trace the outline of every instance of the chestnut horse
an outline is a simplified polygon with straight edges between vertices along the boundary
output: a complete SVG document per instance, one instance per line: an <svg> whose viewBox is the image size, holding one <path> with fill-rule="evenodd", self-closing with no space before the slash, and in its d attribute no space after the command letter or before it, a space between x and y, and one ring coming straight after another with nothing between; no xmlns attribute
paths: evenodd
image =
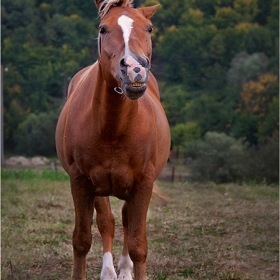
<svg viewBox="0 0 280 280"><path fill-rule="evenodd" d="M68 98L59 118L56 131L56 143L58 155L63 167L69 175L75 211L75 224L72 241L74 253L72 279L86 279L86 256L91 246L92 240L91 226L95 207L97 215L96 220L102 238L103 248L103 264L101 272L101 279L118 279L114 267L112 253L114 230L114 219L110 207L109 196L114 196L125 201L122 210L122 218L124 237L122 256L118 263L119 279L132 279L132 271L136 280L147 280L146 267L147 248L146 227L146 217L155 182L166 162L169 155L170 141L169 125L160 101L158 86L155 78L150 71L152 50L151 41L152 24L150 20L159 5L135 9L131 0L95 0L101 18L98 40L98 61L77 73L69 83Z"/></svg>

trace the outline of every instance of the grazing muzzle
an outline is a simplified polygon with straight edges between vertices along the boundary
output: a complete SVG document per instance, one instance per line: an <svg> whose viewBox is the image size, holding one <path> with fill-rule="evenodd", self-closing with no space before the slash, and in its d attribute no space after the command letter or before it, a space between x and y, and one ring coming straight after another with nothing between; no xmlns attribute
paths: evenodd
<svg viewBox="0 0 280 280"><path fill-rule="evenodd" d="M145 92L147 87L146 83L148 80L148 73L150 66L149 60L145 57L139 57L137 58L131 55L127 55L127 57L123 58L120 62L120 69L121 73L120 75L121 87L124 95L133 100L140 98Z"/></svg>

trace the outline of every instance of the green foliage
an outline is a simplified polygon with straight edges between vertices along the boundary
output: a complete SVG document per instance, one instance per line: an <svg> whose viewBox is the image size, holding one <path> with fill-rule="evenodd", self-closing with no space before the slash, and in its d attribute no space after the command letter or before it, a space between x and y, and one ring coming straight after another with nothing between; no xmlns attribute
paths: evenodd
<svg viewBox="0 0 280 280"><path fill-rule="evenodd" d="M244 137L252 144L256 144L279 133L279 124L277 115L279 111L277 107L279 90L278 77L270 73L265 73L257 78L256 80L252 80L242 85L242 90L240 94L241 98L240 102L236 110L231 132L237 137Z"/></svg>
<svg viewBox="0 0 280 280"><path fill-rule="evenodd" d="M155 51L161 60L165 61L166 65L162 71L162 75L164 78L173 82L177 82L185 84L192 88L200 88L201 83L201 79L204 79L204 75L200 72L206 67L206 61L202 58L207 53L205 48L201 47L209 44L216 33L216 29L212 26L198 26L186 25L188 26L180 27L172 26L165 32L165 36L157 47Z"/></svg>
<svg viewBox="0 0 280 280"><path fill-rule="evenodd" d="M173 0L134 0L135 6L147 6L161 3L160 7L151 20L154 24L153 45L153 69L159 82L162 100L171 128L173 145L181 146L189 139L204 136L209 130L231 135L237 139L242 138L252 147L265 143L279 133L278 109L279 99L279 2L275 0L195 0L187 1ZM2 0L1 5L2 24L1 28L2 58L4 86L4 133L5 149L10 152L22 151L26 154L46 154L53 153L53 140L49 141L50 145L44 144L41 136L45 128L50 134L54 131L55 116L49 121L44 113L53 111L54 104L62 104L66 94L69 81L78 70L94 62L97 56L97 37L99 21L94 1L66 0L36 0L16 1Z"/></svg>
<svg viewBox="0 0 280 280"><path fill-rule="evenodd" d="M62 15L56 14L47 22L48 23L44 26L45 30L45 33L47 38L47 42L45 42L49 45L53 45L56 49L58 47L62 47L63 44L72 44L70 43L74 41L77 36L75 28L75 23L69 18Z"/></svg>
<svg viewBox="0 0 280 280"><path fill-rule="evenodd" d="M171 132L172 142L173 146L180 147L184 145L187 141L200 139L201 137L201 130L197 123L195 122L190 122L188 123L182 124L178 124L171 128Z"/></svg>
<svg viewBox="0 0 280 280"><path fill-rule="evenodd" d="M251 180L259 183L264 182L271 183L275 183L279 181L279 164L278 160L279 146L279 137L270 138L266 143L260 144L256 147L248 147L242 140L238 140L223 133L207 132L205 135L204 140L186 142L184 150L186 157L188 157L188 164L191 171L190 179L196 181L210 181L218 183L231 182L239 182Z"/></svg>
<svg viewBox="0 0 280 280"><path fill-rule="evenodd" d="M163 89L162 100L165 106L171 126L188 121L197 121L204 134L208 131L231 132L238 137L245 137L250 144L256 144L261 140L258 131L262 123L262 118L238 109L241 101L241 88L244 83L256 79L266 72L272 72L278 75L277 44L278 36L275 32L275 25L266 24L278 18L275 11L280 7L273 1L266 2L265 10L261 11L258 7L263 7L264 3L257 1L197 1L190 1L186 4L175 0L172 4L163 2L161 14L167 19L163 22L160 13L156 13L153 19L155 26L159 24L160 28L157 33L155 52L155 57L157 68L161 68L160 77L170 89L170 84L175 84L178 89L182 83L182 94L177 98L181 106L175 106L176 101L171 101L171 95L166 99L167 89ZM249 117L243 130L250 129L246 132L236 133L241 125L245 114ZM267 19L261 27L256 20L260 14ZM266 137L272 137L271 133L267 131ZM174 10L180 5L181 9ZM274 128L278 123L274 122Z"/></svg>
<svg viewBox="0 0 280 280"><path fill-rule="evenodd" d="M279 133L279 98L275 97L274 96L272 103L270 103L267 115L264 117L263 121L259 123L258 128L258 133L257 135L259 140L262 142L266 141L269 137L270 136L276 137Z"/></svg>
<svg viewBox="0 0 280 280"><path fill-rule="evenodd" d="M244 176L247 180L252 179L250 180L259 183L269 183L267 184L275 183L279 183L279 135L277 135L266 140L266 141L259 144L255 147L252 147L247 151L245 159L243 156L244 164Z"/></svg>
<svg viewBox="0 0 280 280"><path fill-rule="evenodd" d="M243 180L242 168L243 170L242 162L239 162L241 155L243 155L245 150L245 146L239 139L239 141L223 133L207 132L203 141L186 143L185 150L185 154L189 157L191 172L191 179L199 181L211 181L219 183L232 181Z"/></svg>
<svg viewBox="0 0 280 280"><path fill-rule="evenodd" d="M233 134L236 138L243 138L247 140L250 144L256 145L258 142L258 136L257 138L258 130L258 125L260 121L260 117L254 114L245 113L235 114L233 121L231 130Z"/></svg>
<svg viewBox="0 0 280 280"><path fill-rule="evenodd" d="M170 124L172 126L176 125L177 123L181 123L187 121L187 119L186 110L188 106L188 102L190 101L191 97L187 92L186 88L184 86L180 85L174 85L170 86L163 83L161 85L160 83L160 88L162 100L162 102Z"/></svg>
<svg viewBox="0 0 280 280"><path fill-rule="evenodd" d="M255 53L251 55L250 55L245 52L242 52L235 55L231 62L231 66L229 70L228 69L227 79L230 84L234 86L240 86L244 83L254 79L265 72L267 69L269 60L267 56L265 54L261 53Z"/></svg>
<svg viewBox="0 0 280 280"><path fill-rule="evenodd" d="M54 135L56 124L58 117L58 112L50 112L48 113L41 113L38 115L30 114L26 120L20 124L15 134L16 152L22 154L29 156L36 155L47 155L45 156L55 155L56 152L55 147L55 142Z"/></svg>
<svg viewBox="0 0 280 280"><path fill-rule="evenodd" d="M191 268L187 268L183 270L182 269L181 274L182 276L188 278L186 277L190 277L194 275L195 273L195 271Z"/></svg>
<svg viewBox="0 0 280 280"><path fill-rule="evenodd" d="M156 278L158 280L166 280L167 278L167 274L163 271L162 271L159 273L158 274Z"/></svg>
<svg viewBox="0 0 280 280"><path fill-rule="evenodd" d="M220 29L221 29L229 27L234 27L241 19L241 14L237 12L237 11L230 7L221 7L216 10L216 13L213 19L213 23Z"/></svg>
<svg viewBox="0 0 280 280"><path fill-rule="evenodd" d="M1 179L4 180L14 180L29 181L40 180L61 181L65 181L69 180L69 176L64 172L55 172L48 170L44 170L41 172L28 169L30 170L18 170L14 171L10 170L2 170L1 173Z"/></svg>
<svg viewBox="0 0 280 280"><path fill-rule="evenodd" d="M275 53L275 46L273 38L273 35L269 28L261 27L257 27L249 30L245 37L245 47L246 51L250 54L261 52L265 53L266 55L271 56Z"/></svg>
<svg viewBox="0 0 280 280"><path fill-rule="evenodd" d="M90 53L97 49L94 44L97 32L97 21L95 16L97 12L94 3L81 3L75 0L64 2L54 0L46 2L40 1L10 1L6 0L1 2L2 10L2 64L5 70L3 75L4 83L4 112L5 148L14 152L16 132L20 123L24 121L29 114L38 114L51 110L54 98L58 98L62 101L65 97L69 80L78 70L94 61L90 61Z"/></svg>

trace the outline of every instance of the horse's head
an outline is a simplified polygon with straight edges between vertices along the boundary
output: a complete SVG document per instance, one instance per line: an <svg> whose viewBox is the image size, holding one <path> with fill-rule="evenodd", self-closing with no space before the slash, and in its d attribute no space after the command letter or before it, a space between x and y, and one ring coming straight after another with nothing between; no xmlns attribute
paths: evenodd
<svg viewBox="0 0 280 280"><path fill-rule="evenodd" d="M133 100L140 98L146 92L146 83L148 79L148 74L151 64L152 47L151 42L151 34L153 27L150 19L160 5L135 9L132 6L132 0L94 0L99 10L101 21L99 28L98 46L99 50L99 62L101 66L103 76L108 86L113 88L120 87L122 92L129 98Z"/></svg>

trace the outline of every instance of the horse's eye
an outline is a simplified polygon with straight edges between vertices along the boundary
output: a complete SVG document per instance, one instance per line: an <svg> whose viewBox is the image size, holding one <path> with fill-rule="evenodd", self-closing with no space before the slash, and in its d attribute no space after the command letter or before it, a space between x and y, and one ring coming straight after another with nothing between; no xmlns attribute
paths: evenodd
<svg viewBox="0 0 280 280"><path fill-rule="evenodd" d="M106 34L108 32L106 28L107 27L101 26L99 29L100 34Z"/></svg>
<svg viewBox="0 0 280 280"><path fill-rule="evenodd" d="M148 28L148 32L151 33L153 32L153 26L151 26Z"/></svg>

